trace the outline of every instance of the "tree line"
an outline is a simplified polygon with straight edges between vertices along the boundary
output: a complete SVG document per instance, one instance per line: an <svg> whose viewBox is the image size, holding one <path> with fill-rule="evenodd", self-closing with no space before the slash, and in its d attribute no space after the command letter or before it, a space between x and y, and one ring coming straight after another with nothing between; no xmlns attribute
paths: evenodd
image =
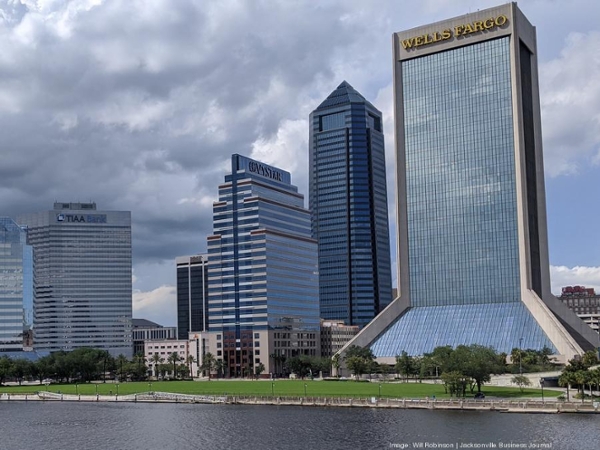
<svg viewBox="0 0 600 450"><path fill-rule="evenodd" d="M507 354L497 352L491 347L473 344L468 346L460 345L455 348L448 346L441 346L421 356L411 356L405 351L395 357L395 365L381 364L377 363L374 355L370 349L351 346L345 354L344 361L347 368L357 379L363 375L381 374L385 376L392 372L399 378L408 381L409 379L420 380L428 378L439 378L443 383L447 394L458 396L466 396L467 390L472 393L476 390L481 393L481 386L490 381L492 374L518 373L524 370L529 371L549 370L555 367L550 360L551 350L547 348L540 350L527 349L523 350L516 348L511 352L511 364L507 364ZM340 369L341 363L338 356L334 358L333 364L336 369Z"/></svg>
<svg viewBox="0 0 600 450"><path fill-rule="evenodd" d="M41 384L50 379L59 382L88 382L94 380L110 379L129 380L137 381L146 379L148 368L143 354L139 354L130 359L122 355L115 357L111 356L108 351L90 348L80 348L69 352L61 351L54 352L35 361L23 358L10 358L6 356L0 357L0 385L7 381L15 381L19 383L26 380L37 380Z"/></svg>

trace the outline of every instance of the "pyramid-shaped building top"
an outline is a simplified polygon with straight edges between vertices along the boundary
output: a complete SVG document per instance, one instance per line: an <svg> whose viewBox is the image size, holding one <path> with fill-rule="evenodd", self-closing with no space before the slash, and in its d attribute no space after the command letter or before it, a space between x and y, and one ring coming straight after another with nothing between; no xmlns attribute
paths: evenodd
<svg viewBox="0 0 600 450"><path fill-rule="evenodd" d="M334 107L351 103L364 103L377 110L377 109L347 82L345 80L318 106L317 111Z"/></svg>

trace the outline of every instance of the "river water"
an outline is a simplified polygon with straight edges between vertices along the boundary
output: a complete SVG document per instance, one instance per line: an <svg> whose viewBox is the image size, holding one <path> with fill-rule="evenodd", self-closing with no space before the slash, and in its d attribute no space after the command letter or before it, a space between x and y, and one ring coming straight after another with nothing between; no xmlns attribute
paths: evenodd
<svg viewBox="0 0 600 450"><path fill-rule="evenodd" d="M188 450L284 449L297 450L337 449L448 448L541 448L557 450L600 449L600 415L566 414L514 414L491 412L476 412L379 409L180 404L37 402L0 402L0 449L80 450L151 450L155 449Z"/></svg>

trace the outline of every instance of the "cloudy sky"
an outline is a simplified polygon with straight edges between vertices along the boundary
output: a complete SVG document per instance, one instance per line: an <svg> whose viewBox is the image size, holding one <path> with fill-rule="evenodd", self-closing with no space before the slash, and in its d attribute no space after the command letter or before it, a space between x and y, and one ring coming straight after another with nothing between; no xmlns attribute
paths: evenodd
<svg viewBox="0 0 600 450"><path fill-rule="evenodd" d="M425 0L420 2L345 0L334 1L254 0L0 0L0 215L15 216L20 213L50 209L54 201L95 201L100 209L131 210L133 219L134 259L134 316L175 326L174 257L206 251L206 236L211 234L212 204L228 167L231 153L240 153L289 170L302 193L307 194L308 114L344 79L384 112L389 181L391 230L394 234L392 91L391 33L492 6L499 0ZM537 28L553 292L563 285L582 284L600 289L600 209L600 6L596 0L523 0L519 6Z"/></svg>

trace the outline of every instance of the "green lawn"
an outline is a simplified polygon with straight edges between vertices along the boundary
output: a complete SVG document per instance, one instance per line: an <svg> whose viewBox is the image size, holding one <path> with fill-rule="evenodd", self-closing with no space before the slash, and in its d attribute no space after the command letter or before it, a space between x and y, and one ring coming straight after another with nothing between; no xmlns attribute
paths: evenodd
<svg viewBox="0 0 600 450"><path fill-rule="evenodd" d="M376 396L398 398L423 398L427 397L448 398L442 384L414 383L374 383L347 381L325 381L275 380L272 384L270 380L249 381L245 380L214 380L210 381L172 381L150 382L126 382L118 385L118 393L122 395L153 391L187 394L266 396L304 396L305 392L307 396L330 397L367 397ZM39 390L72 394L93 395L97 393L101 395L117 394L117 387L114 383L98 384L62 384L18 386L1 386L0 392L15 393L33 393ZM515 398L524 397L541 397L542 390L536 389L524 389L522 394L518 388L483 386L482 390L487 397ZM544 395L549 398L558 396L562 392L545 389ZM466 397L473 397L469 393Z"/></svg>

